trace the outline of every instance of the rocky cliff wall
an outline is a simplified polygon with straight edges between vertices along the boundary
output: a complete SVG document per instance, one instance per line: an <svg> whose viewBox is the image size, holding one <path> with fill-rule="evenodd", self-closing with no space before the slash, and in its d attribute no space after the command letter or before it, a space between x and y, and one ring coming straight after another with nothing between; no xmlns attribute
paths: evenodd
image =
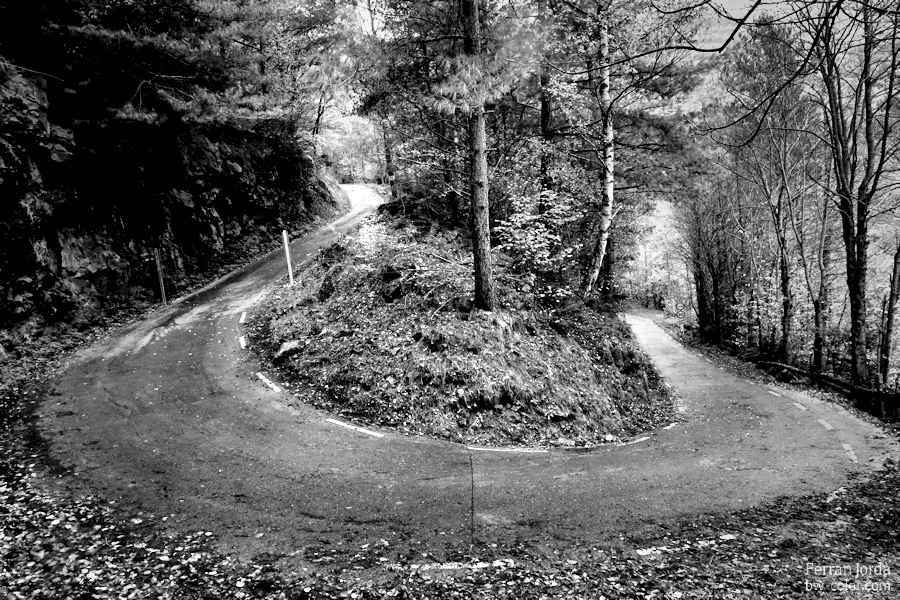
<svg viewBox="0 0 900 600"><path fill-rule="evenodd" d="M296 139L290 122L270 121L249 126L227 121L190 122L175 115L111 114L95 119L55 119L62 97L49 102L42 79L27 77L0 62L0 272L0 330L23 332L53 321L89 322L112 301L145 300L158 294L152 250L160 247L170 294L216 271L220 266L259 252L276 240L281 230L299 231L318 218L333 214L342 200L335 197L336 185L325 176Z"/></svg>

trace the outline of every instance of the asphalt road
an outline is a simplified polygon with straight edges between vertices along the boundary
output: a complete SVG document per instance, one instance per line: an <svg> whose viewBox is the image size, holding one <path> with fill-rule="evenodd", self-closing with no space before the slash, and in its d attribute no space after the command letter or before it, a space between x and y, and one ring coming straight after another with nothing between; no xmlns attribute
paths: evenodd
<svg viewBox="0 0 900 600"><path fill-rule="evenodd" d="M849 473L876 467L895 446L880 431L843 410L798 393L766 389L726 373L680 346L648 319L633 314L627 317L639 342L683 399L684 422L648 434L650 439L585 451L557 450L542 453L474 451L457 444L384 432L381 438L332 424L330 415L291 399L260 381L252 354L240 348L241 318L283 274L283 254L277 253L160 311L113 339L84 350L54 383L55 393L41 405L39 426L54 458L75 473L58 481L60 485L115 501L123 512L174 530L215 532L223 550L245 559L263 551L289 555L313 543L387 539L398 552L410 547L440 549L470 540L519 539L565 544L574 539L600 542L696 513L737 509L781 495L834 490L846 482ZM354 209L349 215L294 243L292 253L298 261L353 226L380 201L368 187L347 186Z"/></svg>

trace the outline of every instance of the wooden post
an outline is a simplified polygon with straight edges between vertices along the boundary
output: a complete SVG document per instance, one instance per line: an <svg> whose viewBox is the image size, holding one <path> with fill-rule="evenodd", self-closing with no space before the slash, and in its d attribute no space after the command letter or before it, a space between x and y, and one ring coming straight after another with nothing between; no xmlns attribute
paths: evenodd
<svg viewBox="0 0 900 600"><path fill-rule="evenodd" d="M293 271L291 261L291 257L289 245L289 240L287 231L283 229L283 240L285 253L290 284L292 287L294 284Z"/></svg>
<svg viewBox="0 0 900 600"><path fill-rule="evenodd" d="M165 291L164 286L163 267L162 266L160 249L158 247L154 249L154 256L157 269L159 286L161 298L163 305L167 304L167 300Z"/></svg>

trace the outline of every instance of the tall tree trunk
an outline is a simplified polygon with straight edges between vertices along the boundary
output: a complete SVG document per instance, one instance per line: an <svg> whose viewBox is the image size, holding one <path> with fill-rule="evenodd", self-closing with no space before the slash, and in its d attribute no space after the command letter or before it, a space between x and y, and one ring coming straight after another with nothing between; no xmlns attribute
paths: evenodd
<svg viewBox="0 0 900 600"><path fill-rule="evenodd" d="M812 373L822 373L825 369L825 357L827 345L827 326L828 322L829 298L828 276L830 272L831 258L831 244L832 234L828 222L828 214L829 200L826 198L823 204L822 229L818 253L819 277L819 286L817 295L813 300L815 331L814 335Z"/></svg>
<svg viewBox="0 0 900 600"><path fill-rule="evenodd" d="M601 290L605 300L609 302L613 299L614 293L615 246L615 237L610 236L608 241L607 248L604 259L602 272L603 276Z"/></svg>
<svg viewBox="0 0 900 600"><path fill-rule="evenodd" d="M614 145L614 131L611 110L609 36L609 3L604 3L597 7L600 13L600 72L601 82L600 106L603 123L602 156L604 175L601 197L599 230L593 250L591 262L582 282L582 296L585 300L591 296L599 276L607 246L612 217L614 194L614 168L615 164Z"/></svg>
<svg viewBox="0 0 900 600"><path fill-rule="evenodd" d="M540 77L541 92L540 119L540 125L542 145L540 151L540 179L541 193L538 205L538 214L544 214L547 210L546 193L552 189L552 179L550 173L551 154L550 146L553 133L551 129L552 109L552 100L548 88L550 80L549 71L546 66L542 66Z"/></svg>
<svg viewBox="0 0 900 600"><path fill-rule="evenodd" d="M867 342L868 329L867 324L866 287L867 279L867 253L864 249L868 245L863 237L846 229L851 229L845 225L845 248L847 256L847 281L850 309L851 338L850 342L851 356L851 381L858 385L868 385ZM843 221L853 220L849 219L842 218Z"/></svg>
<svg viewBox="0 0 900 600"><path fill-rule="evenodd" d="M317 107L316 117L312 131L312 135L316 136L320 134L322 122L326 107L326 92L322 91L320 95Z"/></svg>
<svg viewBox="0 0 900 600"><path fill-rule="evenodd" d="M490 249L489 210L489 189L486 144L485 111L482 98L477 98L469 116L469 158L470 162L471 232L473 244L473 254L475 285L475 305L479 308L490 311L494 309L495 299ZM478 0L461 0L465 35L465 50L467 54L478 57L481 53L481 43Z"/></svg>
<svg viewBox="0 0 900 600"><path fill-rule="evenodd" d="M884 384L888 384L888 379L891 356L893 332L897 306L900 299L900 245L899 243L894 256L892 275L890 281L889 294L886 301L879 356L879 373Z"/></svg>
<svg viewBox="0 0 900 600"><path fill-rule="evenodd" d="M715 328L710 286L707 274L701 260L695 258L693 268L693 273L697 299L697 309L698 329L701 335L705 340L710 341L715 337Z"/></svg>
<svg viewBox="0 0 900 600"><path fill-rule="evenodd" d="M398 198L398 191L395 179L395 174L393 160L393 151L391 142L388 133L387 127L383 121L381 129L383 137L385 168L385 178L390 190L390 194L393 200Z"/></svg>
<svg viewBox="0 0 900 600"><path fill-rule="evenodd" d="M547 207L545 193L552 189L552 178L550 174L551 164L551 155L550 146L553 135L551 126L552 120L552 97L549 90L549 86L551 81L547 55L542 48L541 57L541 64L539 73L540 95L540 132L542 145L540 151L540 179L541 193L538 205L538 214L545 214ZM547 36L548 20L547 15L548 9L546 0L539 0L538 4L539 20L543 34Z"/></svg>
<svg viewBox="0 0 900 600"><path fill-rule="evenodd" d="M782 334L779 349L779 360L785 364L791 365L794 358L792 346L793 346L792 325L794 307L789 264L786 249L786 240L780 240L782 250L779 262L780 280L780 284L782 296L782 313L781 324ZM781 237L782 233L777 233Z"/></svg>

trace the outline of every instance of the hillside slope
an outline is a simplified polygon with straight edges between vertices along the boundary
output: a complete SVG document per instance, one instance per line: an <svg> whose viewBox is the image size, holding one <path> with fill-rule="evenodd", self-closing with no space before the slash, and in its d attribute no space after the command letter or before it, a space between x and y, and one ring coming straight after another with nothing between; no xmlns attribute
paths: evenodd
<svg viewBox="0 0 900 600"><path fill-rule="evenodd" d="M552 310L538 310L515 276L501 267L498 279L501 310L490 313L471 308L472 280L462 242L453 234L426 234L373 219L364 224L358 234L330 247L304 265L293 288L276 288L251 322L252 339L280 371L278 378L318 405L355 421L469 443L587 446L614 441L672 420L672 398L646 358L635 347L626 326L612 313L597 312L577 302Z"/></svg>
<svg viewBox="0 0 900 600"><path fill-rule="evenodd" d="M35 335L45 323L57 321L88 323L110 302L149 300L159 296L152 250L160 248L169 295L276 244L282 228L297 232L319 218L334 214L342 193L295 138L290 122L266 121L250 126L227 121L194 122L174 115L118 115L92 119L57 119L60 98L52 102L40 79L30 79L9 65L0 69L0 191L5 208L0 218L0 290L0 332L0 344Z"/></svg>

